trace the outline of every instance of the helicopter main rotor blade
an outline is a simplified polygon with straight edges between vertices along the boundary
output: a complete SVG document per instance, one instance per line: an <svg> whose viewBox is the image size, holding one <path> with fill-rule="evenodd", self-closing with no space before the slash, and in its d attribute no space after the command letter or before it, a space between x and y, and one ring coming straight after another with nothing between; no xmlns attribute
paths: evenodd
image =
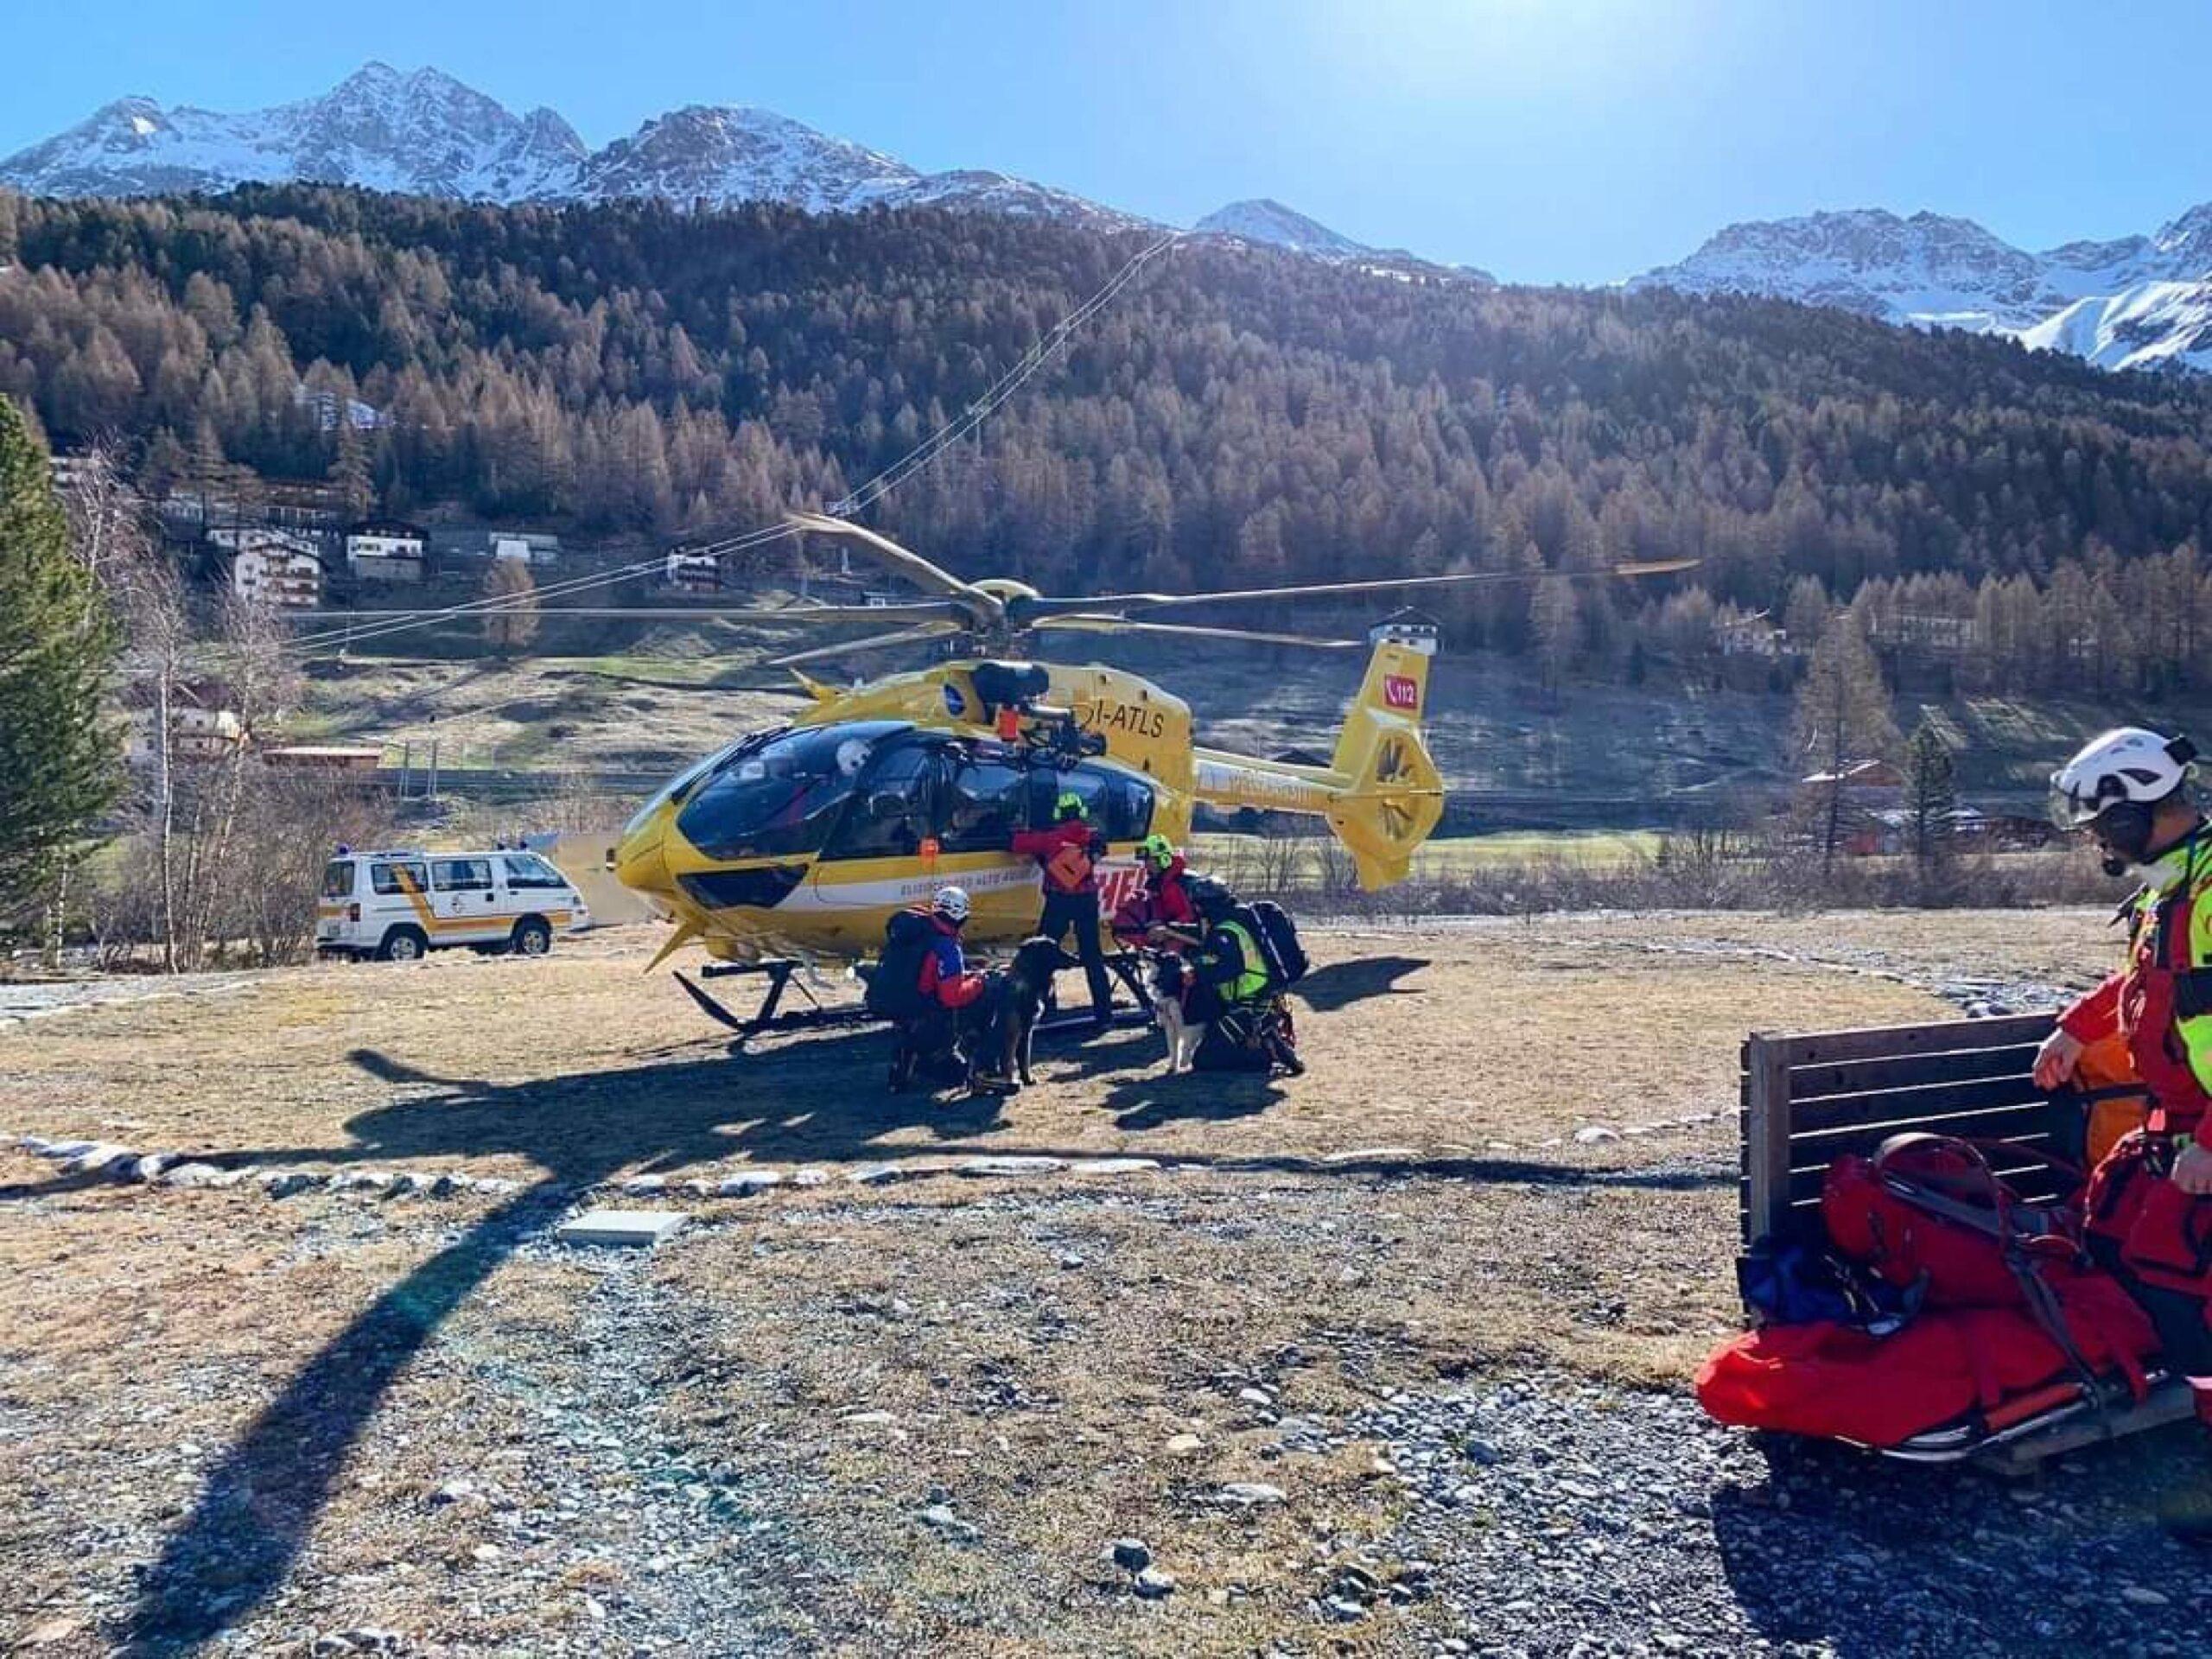
<svg viewBox="0 0 2212 1659"><path fill-rule="evenodd" d="M966 583L921 556L882 536L849 521L817 513L794 512L787 514L785 523L801 530L843 537L869 549L879 561L924 588L963 602L978 620L995 620L1003 616L1004 604L992 595Z"/></svg>
<svg viewBox="0 0 2212 1659"><path fill-rule="evenodd" d="M1041 618L1088 611L1099 607L1154 609L1224 603L1256 602L1503 582L1529 582L1554 574L1576 580L1613 578L1630 579L1675 574L1697 567L1698 559L1631 563L1584 571L1476 572L1180 594L1136 593L1075 598L1044 598L1022 603L1022 616Z"/></svg>
<svg viewBox="0 0 2212 1659"><path fill-rule="evenodd" d="M966 620L965 609L952 601L925 601L880 606L826 605L780 607L722 607L708 605L682 607L573 608L546 609L539 613L543 616L576 615L648 620L707 620L770 624L848 625L858 623L917 623L926 620L943 620L962 625Z"/></svg>
<svg viewBox="0 0 2212 1659"><path fill-rule="evenodd" d="M1159 623L1120 617L1077 614L1056 618L1037 623L1033 632L1071 632L1212 639L1329 650L1357 649L1359 642L1267 631Z"/></svg>
<svg viewBox="0 0 2212 1659"><path fill-rule="evenodd" d="M779 668L794 667L813 662L837 658L855 653L894 648L960 634L968 631L955 622L933 621L906 629L842 644L822 646L770 659L766 665Z"/></svg>
<svg viewBox="0 0 2212 1659"><path fill-rule="evenodd" d="M919 601L877 607L821 605L780 607L727 607L705 605L678 607L545 607L533 613L543 619L580 618L646 621L689 620L836 625L913 622L932 620L964 623L965 609L952 601ZM417 609L382 611L344 610L296 611L283 615L283 621L302 619L363 620L448 615L448 611ZM464 614L457 620L475 621L474 616Z"/></svg>

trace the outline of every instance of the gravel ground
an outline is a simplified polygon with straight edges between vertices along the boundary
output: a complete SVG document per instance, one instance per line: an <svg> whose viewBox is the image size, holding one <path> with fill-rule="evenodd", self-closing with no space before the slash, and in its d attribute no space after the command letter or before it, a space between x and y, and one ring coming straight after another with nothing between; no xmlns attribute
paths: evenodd
<svg viewBox="0 0 2212 1659"><path fill-rule="evenodd" d="M1495 1655L1647 1652L1888 1655L2202 1654L2212 1598L2203 1553L2162 1534L2152 1514L2158 1498L2207 1490L2206 1452L2193 1426L2160 1432L2063 1466L2035 1484L1893 1463L1837 1448L1771 1444L1714 1427L1685 1396L1593 1385L1554 1373L1531 1373L1442 1392L1405 1392L1355 1419L1355 1432L1380 1438L1414 1506L1384 1548L1433 1565L1420 1575L1452 1610L1465 1651Z"/></svg>
<svg viewBox="0 0 2212 1659"><path fill-rule="evenodd" d="M1778 1652L1850 1656L2204 1652L2204 1560L2158 1531L2153 1512L2212 1468L2191 1427L2083 1453L2035 1486L1803 1449L1783 1457L1706 1421L1685 1392L1688 1370L1732 1321L1734 1040L1746 1027L1909 1019L2083 982L2102 955L2095 917L2034 915L1909 918L1615 917L1321 935L1342 997L1316 996L1307 1079L1235 1097L1154 1078L1141 1034L1046 1059L1041 1086L985 1113L881 1096L869 1039L802 1039L738 1063L694 1042L683 1006L633 971L646 945L610 938L550 962L329 970L98 990L83 1018L33 1020L0 1033L0 1122L98 1150L0 1148L0 1645L55 1654L1323 1654ZM588 1202L679 1210L688 1229L652 1255L597 1254L554 1243L554 1224ZM118 1146L213 1160L191 1179L129 1179Z"/></svg>

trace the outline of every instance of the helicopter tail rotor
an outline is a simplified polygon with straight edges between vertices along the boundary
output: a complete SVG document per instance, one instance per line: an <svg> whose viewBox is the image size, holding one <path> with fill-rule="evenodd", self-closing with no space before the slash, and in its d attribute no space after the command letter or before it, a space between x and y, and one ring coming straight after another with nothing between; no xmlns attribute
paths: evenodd
<svg viewBox="0 0 2212 1659"><path fill-rule="evenodd" d="M1214 806L1319 817L1351 853L1360 886L1370 892L1406 879L1414 853L1440 822L1444 807L1444 781L1423 740L1421 722L1436 637L1433 628L1421 624L1386 624L1373 631L1374 652L1328 766L1266 761L1220 751L1194 750L1195 785L1198 798Z"/></svg>
<svg viewBox="0 0 2212 1659"><path fill-rule="evenodd" d="M1421 727L1434 636L1417 630L1382 630L1363 683L1339 734L1331 767L1345 783L1333 794L1326 817L1332 831L1351 853L1361 887L1371 891L1406 879L1414 853L1435 829L1444 811L1444 781L1423 741Z"/></svg>

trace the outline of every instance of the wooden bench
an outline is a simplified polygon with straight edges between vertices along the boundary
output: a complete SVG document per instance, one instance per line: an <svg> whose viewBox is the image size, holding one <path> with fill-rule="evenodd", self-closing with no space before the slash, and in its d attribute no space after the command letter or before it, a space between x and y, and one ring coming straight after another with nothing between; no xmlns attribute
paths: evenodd
<svg viewBox="0 0 2212 1659"><path fill-rule="evenodd" d="M1817 1244L1824 1241L1818 1204L1828 1165L1846 1153L1869 1156L1892 1135L1916 1130L1960 1135L1986 1143L1993 1166L2027 1197L2053 1197L2063 1178L2033 1154L2066 1147L2064 1110L2035 1085L2031 1075L2034 1052L2056 1024L2054 1014L2037 1014L1932 1024L1803 1033L1753 1033L1742 1048L1740 1224L1745 1245L1765 1236ZM2194 1409L2186 1384L2177 1380L2158 1387L2143 1404L2097 1415L2087 1412L2018 1439L1982 1447L1972 1452L1999 1470L2024 1472L2046 1457L2189 1417Z"/></svg>

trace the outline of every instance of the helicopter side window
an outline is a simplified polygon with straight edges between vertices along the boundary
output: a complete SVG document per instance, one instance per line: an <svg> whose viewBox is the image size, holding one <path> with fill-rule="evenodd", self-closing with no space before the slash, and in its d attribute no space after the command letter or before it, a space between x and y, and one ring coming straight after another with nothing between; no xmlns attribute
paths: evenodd
<svg viewBox="0 0 2212 1659"><path fill-rule="evenodd" d="M995 759L975 759L960 765L946 799L940 841L945 852L1005 851L1016 831L1025 826L1028 778L1025 772Z"/></svg>
<svg viewBox="0 0 2212 1659"><path fill-rule="evenodd" d="M707 856L721 860L807 854L818 849L830 834L880 739L904 728L887 721L795 729L748 753L725 761L691 796L676 821L678 832Z"/></svg>
<svg viewBox="0 0 2212 1659"><path fill-rule="evenodd" d="M1149 830L1154 804L1151 788L1142 779L1085 764L1065 770L1038 772L1032 776L1029 805L1030 822L1034 825L1047 825L1054 817L1058 795L1072 791L1084 800L1087 817L1113 842L1141 840Z"/></svg>
<svg viewBox="0 0 2212 1659"><path fill-rule="evenodd" d="M1029 823L1035 828L1047 827L1056 820L1058 797L1071 791L1083 798L1086 817L1094 824L1100 824L1106 784L1103 775L1093 767L1078 766L1068 769L1040 768L1031 774L1028 798Z"/></svg>
<svg viewBox="0 0 2212 1659"><path fill-rule="evenodd" d="M882 757L862 778L853 809L845 816L823 852L826 858L912 857L919 853L923 841L933 834L945 767L940 757L926 747L898 748Z"/></svg>
<svg viewBox="0 0 2212 1659"><path fill-rule="evenodd" d="M1119 772L1108 774L1102 826L1109 841L1117 842L1140 841L1150 831L1154 804L1154 789L1146 779Z"/></svg>

